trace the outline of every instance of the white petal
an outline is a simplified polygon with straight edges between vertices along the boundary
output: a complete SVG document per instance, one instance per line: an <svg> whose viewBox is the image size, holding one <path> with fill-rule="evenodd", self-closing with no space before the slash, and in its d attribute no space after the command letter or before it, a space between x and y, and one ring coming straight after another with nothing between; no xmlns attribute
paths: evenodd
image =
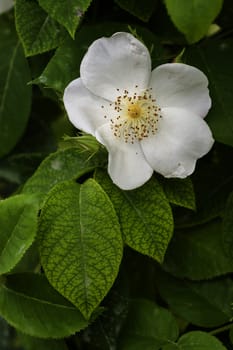
<svg viewBox="0 0 233 350"><path fill-rule="evenodd" d="M196 160L206 154L211 148L214 141L210 130L206 122L199 116L183 109L175 108L165 108L161 110L162 118L159 120L157 133L147 139L142 140L141 144L144 153L147 160L154 170L166 177L175 177L184 178L191 174L194 171Z"/></svg>
<svg viewBox="0 0 233 350"><path fill-rule="evenodd" d="M105 115L110 115L109 110L109 102L91 93L83 84L81 78L77 79L72 81L65 89L63 98L65 107L70 121L75 127L90 134L94 135L97 128L107 122Z"/></svg>
<svg viewBox="0 0 233 350"><path fill-rule="evenodd" d="M108 38L103 37L95 41L89 48L81 63L80 74L84 84L90 91L97 95L113 101L119 96L119 91L135 89L136 84L140 90L140 88L144 89L148 87L148 85L151 73L151 62L150 55L147 49L140 41L135 38L130 33L115 33L112 37Z"/></svg>
<svg viewBox="0 0 233 350"><path fill-rule="evenodd" d="M13 7L13 0L0 0L0 13L6 12L7 11L11 8Z"/></svg>
<svg viewBox="0 0 233 350"><path fill-rule="evenodd" d="M177 107L186 109L203 117L205 117L211 105L211 100L209 96L208 83L207 77L197 68L181 63L171 63L162 65L153 70L151 77L150 85L153 89L156 97L157 103L161 108L166 107Z"/></svg>
<svg viewBox="0 0 233 350"><path fill-rule="evenodd" d="M131 190L141 186L152 176L153 170L147 162L143 154L139 143L135 143L133 144L124 142L123 140L115 137L112 132L109 125L104 125L97 130L96 135L97 139L104 145L105 145L109 153L109 157L108 170L110 176L113 182L119 187L124 190Z"/></svg>

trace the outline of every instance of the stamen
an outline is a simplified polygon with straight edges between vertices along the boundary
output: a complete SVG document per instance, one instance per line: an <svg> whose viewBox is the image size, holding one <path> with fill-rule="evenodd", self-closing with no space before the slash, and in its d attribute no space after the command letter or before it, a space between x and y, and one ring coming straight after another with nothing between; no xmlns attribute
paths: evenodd
<svg viewBox="0 0 233 350"><path fill-rule="evenodd" d="M117 97L114 103L109 104L111 108L111 114L110 125L114 136L119 138L123 138L126 143L130 142L132 144L136 141L140 141L150 136L156 134L158 121L161 117L160 112L161 109L155 104L156 100L152 95L152 88L148 88L142 92L134 92L130 94L128 90L123 90L123 94L118 96ZM135 89L137 89L139 85L135 85ZM106 114L103 118L107 118ZM119 88L115 90L120 91Z"/></svg>

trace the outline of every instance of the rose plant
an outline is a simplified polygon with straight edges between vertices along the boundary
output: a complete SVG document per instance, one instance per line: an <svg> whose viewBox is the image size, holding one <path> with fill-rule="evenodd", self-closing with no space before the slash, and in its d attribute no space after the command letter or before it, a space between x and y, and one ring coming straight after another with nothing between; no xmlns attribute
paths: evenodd
<svg viewBox="0 0 233 350"><path fill-rule="evenodd" d="M112 0L106 3L96 0L18 0L12 1L0 0L0 265L0 349L37 350L142 350L221 350L233 348L233 280L232 230L233 194L233 134L232 69L233 47L231 14L233 10L231 0L198 1L173 0L142 1Z"/></svg>

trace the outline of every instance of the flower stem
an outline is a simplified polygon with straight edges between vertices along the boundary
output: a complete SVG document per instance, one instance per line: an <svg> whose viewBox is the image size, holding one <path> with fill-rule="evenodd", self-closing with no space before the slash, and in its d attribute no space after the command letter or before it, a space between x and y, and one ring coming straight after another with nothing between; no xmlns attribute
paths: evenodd
<svg viewBox="0 0 233 350"><path fill-rule="evenodd" d="M209 334L214 335L220 333L221 333L230 329L233 325L232 323L229 324L224 326L216 329L212 331L209 332Z"/></svg>

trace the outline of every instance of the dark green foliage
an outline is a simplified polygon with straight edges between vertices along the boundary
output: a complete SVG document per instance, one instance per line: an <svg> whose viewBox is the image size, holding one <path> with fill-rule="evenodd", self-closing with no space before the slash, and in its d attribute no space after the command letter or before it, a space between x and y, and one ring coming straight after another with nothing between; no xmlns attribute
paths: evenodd
<svg viewBox="0 0 233 350"><path fill-rule="evenodd" d="M15 0L13 9L0 14L0 341L0 350L220 350L233 349L233 279L233 100L232 96L233 76L233 27L232 23L233 7L231 0L144 0L64 0ZM103 36L108 37L120 31L129 32L146 45L151 55L152 69L163 63L180 62L195 66L203 71L208 78L212 107L206 118L216 142L210 153L198 161L193 175L185 179L166 179L156 173L141 187L126 192L114 185L107 172L108 156L105 148L92 136L75 129L68 120L63 103L63 93L69 82L79 77L81 61L93 41Z"/></svg>

